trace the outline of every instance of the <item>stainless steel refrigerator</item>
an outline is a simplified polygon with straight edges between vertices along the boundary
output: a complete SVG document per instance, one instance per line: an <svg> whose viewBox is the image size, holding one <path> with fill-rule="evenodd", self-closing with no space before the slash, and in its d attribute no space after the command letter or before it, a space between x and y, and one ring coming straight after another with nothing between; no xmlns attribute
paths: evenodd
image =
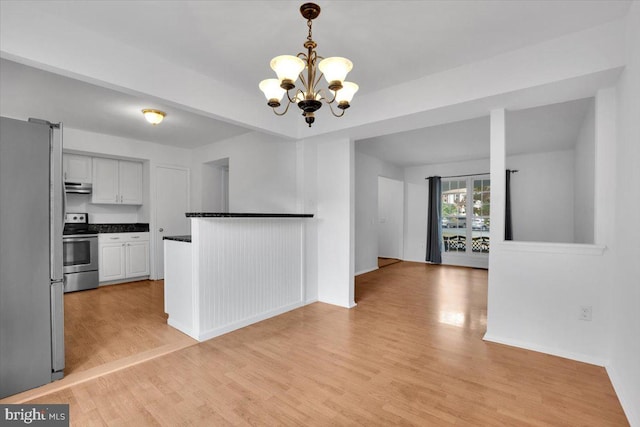
<svg viewBox="0 0 640 427"><path fill-rule="evenodd" d="M64 369L63 256L62 240L64 203L62 171L62 125L39 120L24 121L1 117L0 122L0 399L62 378Z"/></svg>

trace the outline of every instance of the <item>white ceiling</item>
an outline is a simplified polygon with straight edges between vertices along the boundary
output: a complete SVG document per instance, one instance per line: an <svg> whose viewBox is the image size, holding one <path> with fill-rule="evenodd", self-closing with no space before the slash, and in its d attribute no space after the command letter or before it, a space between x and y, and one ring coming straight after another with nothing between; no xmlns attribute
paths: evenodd
<svg viewBox="0 0 640 427"><path fill-rule="evenodd" d="M76 80L6 60L0 59L0 110L3 115L25 120L30 117L40 118L53 122L62 122L68 127L163 144L191 148L226 139L249 131L248 129L168 106L150 97L130 95ZM140 111L144 108L160 109L168 114L161 125L153 126L147 123Z"/></svg>
<svg viewBox="0 0 640 427"><path fill-rule="evenodd" d="M490 158L489 123L488 116L415 130L356 141L356 150L402 167L463 161ZM562 103L507 112L506 121L507 155L566 150L574 147L587 112L594 98L587 98Z"/></svg>
<svg viewBox="0 0 640 427"><path fill-rule="evenodd" d="M360 85L360 94L365 94L522 47L595 26L625 16L631 0L505 1L431 1L317 1L323 11L314 22L313 33L319 55L327 56L346 56L355 63L349 78ZM78 25L105 39L111 39L196 71L228 86L258 93L257 84L261 79L273 76L268 63L273 56L301 52L308 28L298 12L301 1L22 1L1 0L0 5L1 22L24 22L42 17L42 13L59 22L60 32ZM237 135L251 128L251 117L246 118L246 128L222 122L197 111L149 97L131 95L58 76L18 69L4 60L0 65L2 74L1 112L6 115L39 116L64 121L67 126L186 147L193 147ZM166 122L155 128L141 126L136 116L122 114L146 107L158 107L169 112ZM19 94L36 90L38 103L27 103ZM47 34L24 34L24 37L41 37L46 44ZM0 38L0 51L5 58L14 58L4 50ZM367 108L357 105L357 93L353 108ZM127 72L126 64L122 64L122 72Z"/></svg>

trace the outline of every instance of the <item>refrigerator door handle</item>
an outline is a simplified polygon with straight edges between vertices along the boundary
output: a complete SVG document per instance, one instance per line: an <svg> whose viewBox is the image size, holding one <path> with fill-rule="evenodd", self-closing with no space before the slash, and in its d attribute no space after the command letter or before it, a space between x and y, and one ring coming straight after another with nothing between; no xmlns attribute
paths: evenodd
<svg viewBox="0 0 640 427"><path fill-rule="evenodd" d="M62 153L63 128L61 123L57 124L49 124L50 128L51 159L50 170L50 182L51 192L50 196L51 204L50 220L51 270L51 280L54 282L63 280L63 240L64 216L66 205L63 176Z"/></svg>

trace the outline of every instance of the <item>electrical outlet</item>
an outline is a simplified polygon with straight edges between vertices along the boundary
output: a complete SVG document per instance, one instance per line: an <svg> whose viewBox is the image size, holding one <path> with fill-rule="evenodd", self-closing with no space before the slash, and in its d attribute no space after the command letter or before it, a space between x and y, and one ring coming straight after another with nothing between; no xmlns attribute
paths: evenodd
<svg viewBox="0 0 640 427"><path fill-rule="evenodd" d="M592 319L592 306L581 306L580 309L580 315L579 319L582 320L587 321L591 321Z"/></svg>

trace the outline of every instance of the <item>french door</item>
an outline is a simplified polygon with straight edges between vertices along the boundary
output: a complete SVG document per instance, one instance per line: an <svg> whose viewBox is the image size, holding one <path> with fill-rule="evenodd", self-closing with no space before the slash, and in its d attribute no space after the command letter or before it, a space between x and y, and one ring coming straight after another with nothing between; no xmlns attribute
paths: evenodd
<svg viewBox="0 0 640 427"><path fill-rule="evenodd" d="M443 179L441 193L442 201L441 224L444 253L475 255L488 254L490 246L489 236L490 224L490 184L489 175L461 178Z"/></svg>

